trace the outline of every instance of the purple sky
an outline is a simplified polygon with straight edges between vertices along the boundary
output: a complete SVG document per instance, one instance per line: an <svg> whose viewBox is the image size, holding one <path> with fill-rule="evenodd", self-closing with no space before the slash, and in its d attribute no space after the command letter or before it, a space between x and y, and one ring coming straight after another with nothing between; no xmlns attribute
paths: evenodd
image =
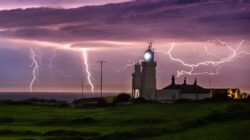
<svg viewBox="0 0 250 140"><path fill-rule="evenodd" d="M85 6L94 5L100 5L108 3L116 3L128 1L130 0L21 0L23 1L17 0L1 0L0 5L0 9L2 10L9 9L24 8L39 7L43 7L60 8L73 8Z"/></svg>
<svg viewBox="0 0 250 140"><path fill-rule="evenodd" d="M33 1L25 0L21 2L17 0L1 0L0 5L0 63L1 67L0 72L0 91L29 91L29 85L32 79L32 73L30 48L36 49L40 49L40 74L38 75L39 81L34 81L33 91L80 91L81 77L83 74L86 85L85 90L90 91L84 64L84 60L82 58L83 50L87 50L87 55L91 76L91 80L95 87L95 91L99 91L99 76L100 70L97 61L102 59L108 61L104 66L104 87L105 91L130 91L131 85L131 74L133 70L132 64L142 59L143 53L147 46L148 40L154 40L154 48L156 52L157 70L157 86L159 89L169 84L171 75L178 75L178 72L183 71L190 72L191 64L195 67L192 73L184 73L176 80L180 83L184 82L182 77L187 76L188 82L192 84L195 76L198 80L198 84L209 88L209 79L212 87L238 87L245 91L250 91L250 65L249 61L250 55L250 7L250 3L244 0L240 1L233 0L229 1L218 1L216 0L196 2L187 2L184 0L156 0L152 1L148 0L139 0L131 2L119 3L126 0L85 0L41 0ZM170 52L171 44L175 42L175 48ZM196 66L205 61L209 61L209 64ZM190 75L190 74L209 72L209 74ZM101 5L109 2L116 2L116 4ZM15 9L17 8L28 8L26 9Z"/></svg>

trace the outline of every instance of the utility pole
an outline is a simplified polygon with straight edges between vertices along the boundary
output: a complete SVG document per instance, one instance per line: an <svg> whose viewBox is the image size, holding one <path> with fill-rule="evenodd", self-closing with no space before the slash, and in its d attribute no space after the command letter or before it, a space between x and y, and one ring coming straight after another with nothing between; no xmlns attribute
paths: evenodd
<svg viewBox="0 0 250 140"><path fill-rule="evenodd" d="M102 78L103 74L103 70L102 72L103 68L103 63L107 63L105 62L107 61L101 60L96 62L100 63L101 69L100 82L100 90L101 98L103 93L102 92L102 88L103 84L102 86L103 82L103 76Z"/></svg>

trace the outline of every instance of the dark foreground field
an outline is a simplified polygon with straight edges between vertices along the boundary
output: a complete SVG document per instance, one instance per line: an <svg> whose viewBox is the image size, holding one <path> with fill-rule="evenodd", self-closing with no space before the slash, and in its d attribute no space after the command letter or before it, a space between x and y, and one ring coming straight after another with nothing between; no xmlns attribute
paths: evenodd
<svg viewBox="0 0 250 140"><path fill-rule="evenodd" d="M250 103L245 102L222 102L212 103L205 102L203 103L186 103L164 104L149 103L128 105L124 106L102 107L95 107L78 109L72 108L66 108L39 106L19 105L0 105L0 140L79 140L84 139L127 140L139 139L142 140L167 140L180 139L201 140L220 139L224 140L229 139L245 140L250 139Z"/></svg>

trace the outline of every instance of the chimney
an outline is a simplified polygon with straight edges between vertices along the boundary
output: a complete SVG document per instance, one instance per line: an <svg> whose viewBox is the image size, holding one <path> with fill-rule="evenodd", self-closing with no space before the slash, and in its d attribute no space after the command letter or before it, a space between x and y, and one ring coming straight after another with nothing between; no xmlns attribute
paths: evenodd
<svg viewBox="0 0 250 140"><path fill-rule="evenodd" d="M197 85L197 78L195 77L194 85Z"/></svg>
<svg viewBox="0 0 250 140"><path fill-rule="evenodd" d="M171 85L175 85L175 76L173 74L171 81L172 79L172 81Z"/></svg>
<svg viewBox="0 0 250 140"><path fill-rule="evenodd" d="M184 81L183 85L184 85L188 84L186 82L186 77L184 77Z"/></svg>

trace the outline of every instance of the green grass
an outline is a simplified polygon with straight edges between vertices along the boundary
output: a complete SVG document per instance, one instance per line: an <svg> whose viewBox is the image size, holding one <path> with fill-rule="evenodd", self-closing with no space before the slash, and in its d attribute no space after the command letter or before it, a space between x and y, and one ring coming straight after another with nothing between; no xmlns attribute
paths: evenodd
<svg viewBox="0 0 250 140"><path fill-rule="evenodd" d="M118 140L131 140L135 139L148 140L188 139L192 140L197 139L203 139L207 140L214 139L249 139L250 135L250 103L236 102L218 102L212 103L205 102L203 103L186 103L164 104L148 103L109 107L85 108L80 109L72 108L66 108L39 106L19 105L0 105L0 139L7 140L66 140L97 139Z"/></svg>

